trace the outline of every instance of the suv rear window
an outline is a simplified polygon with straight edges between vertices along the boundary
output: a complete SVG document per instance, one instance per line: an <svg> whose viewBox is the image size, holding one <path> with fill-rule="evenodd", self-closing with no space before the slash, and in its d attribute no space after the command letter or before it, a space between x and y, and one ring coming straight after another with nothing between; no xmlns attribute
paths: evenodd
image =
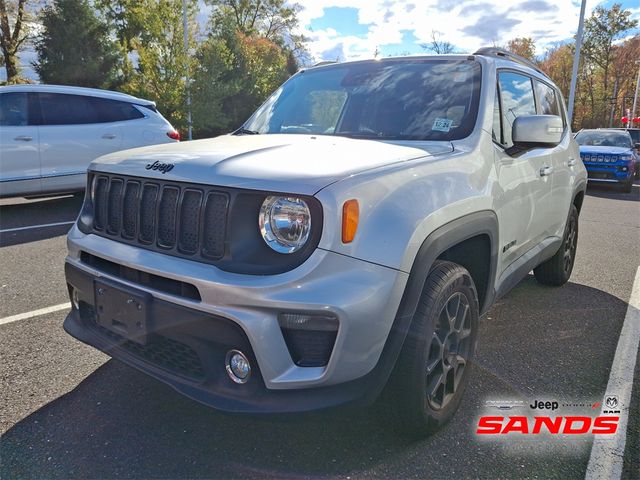
<svg viewBox="0 0 640 480"><path fill-rule="evenodd" d="M80 95L49 93L38 93L41 112L41 125L71 125L101 123L107 123L137 119L145 116L131 104L126 102L102 98Z"/></svg>

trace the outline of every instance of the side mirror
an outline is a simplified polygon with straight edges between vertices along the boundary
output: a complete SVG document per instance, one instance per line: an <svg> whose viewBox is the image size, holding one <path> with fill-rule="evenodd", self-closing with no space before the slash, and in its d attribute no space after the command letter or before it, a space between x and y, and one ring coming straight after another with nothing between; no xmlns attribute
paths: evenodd
<svg viewBox="0 0 640 480"><path fill-rule="evenodd" d="M512 126L512 139L514 146L527 148L536 147L553 147L560 143L564 129L562 120L559 116L551 115L533 115L529 116L520 116L515 119Z"/></svg>
<svg viewBox="0 0 640 480"><path fill-rule="evenodd" d="M635 149L639 151L640 151L640 143L635 143L634 146Z"/></svg>

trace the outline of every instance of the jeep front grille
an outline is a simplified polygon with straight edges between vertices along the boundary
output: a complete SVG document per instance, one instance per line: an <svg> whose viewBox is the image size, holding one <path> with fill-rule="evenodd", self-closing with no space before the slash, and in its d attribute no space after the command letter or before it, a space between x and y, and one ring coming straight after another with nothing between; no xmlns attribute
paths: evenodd
<svg viewBox="0 0 640 480"><path fill-rule="evenodd" d="M222 258L225 253L226 227L229 198L227 193L207 186L103 174L96 174L93 180L92 197L94 214L93 233L108 238L173 255L211 263Z"/></svg>

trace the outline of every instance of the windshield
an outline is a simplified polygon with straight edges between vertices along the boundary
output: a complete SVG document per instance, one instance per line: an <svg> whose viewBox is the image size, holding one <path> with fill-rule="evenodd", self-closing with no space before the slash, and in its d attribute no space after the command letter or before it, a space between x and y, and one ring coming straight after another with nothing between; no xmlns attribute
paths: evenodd
<svg viewBox="0 0 640 480"><path fill-rule="evenodd" d="M266 101L243 126L244 130L265 134L305 134L338 135L360 138L399 140L456 140L468 136L474 128L478 109L481 69L479 63L471 60L432 60L413 59L373 61L331 66L304 71L291 78Z"/></svg>
<svg viewBox="0 0 640 480"><path fill-rule="evenodd" d="M580 145L589 146L606 146L615 147L632 148L631 138L627 132L611 132L597 131L582 131L577 134L575 138L576 142Z"/></svg>

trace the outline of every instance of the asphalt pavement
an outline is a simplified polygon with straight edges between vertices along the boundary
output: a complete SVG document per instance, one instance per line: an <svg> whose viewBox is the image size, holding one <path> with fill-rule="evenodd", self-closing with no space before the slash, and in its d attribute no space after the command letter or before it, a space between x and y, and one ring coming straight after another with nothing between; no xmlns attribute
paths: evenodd
<svg viewBox="0 0 640 480"><path fill-rule="evenodd" d="M0 455L0 478L529 478L584 478L591 450L592 436L500 436L485 439L474 433L479 415L487 414L487 401L522 400L557 400L578 412L603 398L623 321L640 259L640 183L628 195L609 188L589 188L581 212L577 262L570 282L560 289L539 286L531 275L489 311L481 321L477 358L462 405L452 421L425 441L407 440L381 421L379 407L357 410L350 409L283 417L226 416L175 393L172 389L71 338L61 329L66 310L3 324L2 318L68 302L63 272L66 233L82 202L74 197L33 200L0 200ZM639 364L627 366L636 372L622 478L640 477ZM60 224L38 228L26 228L40 224Z"/></svg>

